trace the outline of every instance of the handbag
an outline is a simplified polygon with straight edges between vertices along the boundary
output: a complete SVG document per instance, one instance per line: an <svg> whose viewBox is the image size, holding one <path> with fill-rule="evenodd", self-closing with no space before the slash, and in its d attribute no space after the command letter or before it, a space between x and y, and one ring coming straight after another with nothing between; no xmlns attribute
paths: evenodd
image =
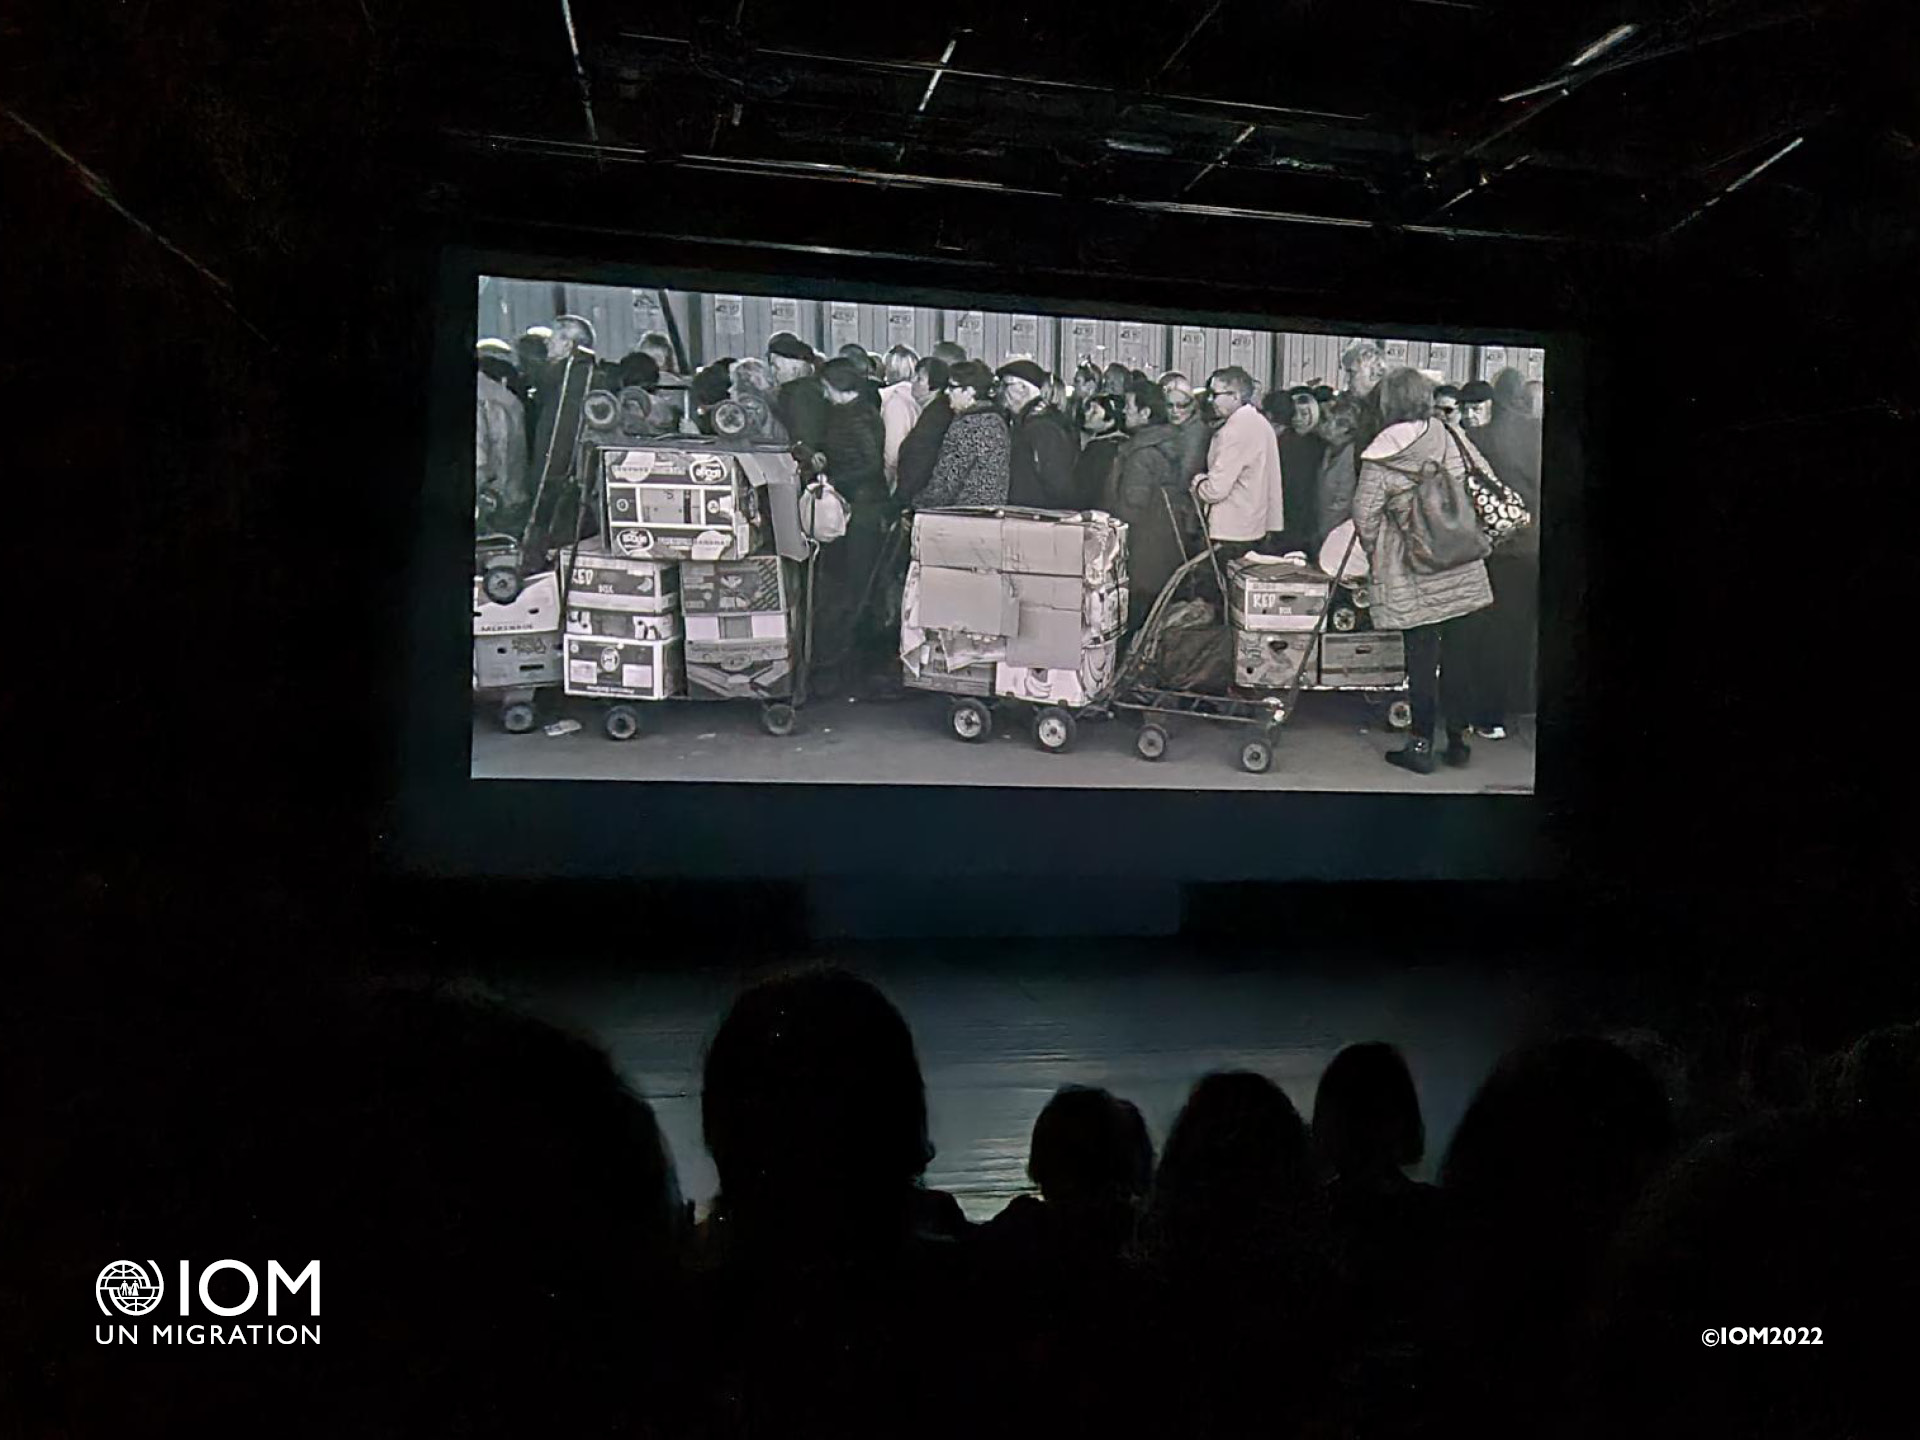
<svg viewBox="0 0 1920 1440"><path fill-rule="evenodd" d="M847 531L850 515L850 507L842 495L824 477L815 480L803 491L799 503L801 527L805 535L815 543L823 545L843 538Z"/></svg>
<svg viewBox="0 0 1920 1440"><path fill-rule="evenodd" d="M1460 450L1466 469L1466 486L1480 526L1493 547L1498 547L1529 526L1533 518L1527 505L1518 492L1476 461L1473 453L1448 426L1449 437Z"/></svg>
<svg viewBox="0 0 1920 1440"><path fill-rule="evenodd" d="M1408 565L1417 574L1437 574L1483 559L1491 550L1491 543L1481 527L1464 475L1457 475L1442 461L1427 461L1416 473L1394 466L1386 467L1413 474L1415 482L1408 507L1398 522L1406 541Z"/></svg>

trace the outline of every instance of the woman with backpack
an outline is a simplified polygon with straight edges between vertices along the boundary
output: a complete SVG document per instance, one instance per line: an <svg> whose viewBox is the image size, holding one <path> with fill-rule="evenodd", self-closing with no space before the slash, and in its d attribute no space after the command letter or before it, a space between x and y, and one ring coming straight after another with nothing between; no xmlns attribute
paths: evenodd
<svg viewBox="0 0 1920 1440"><path fill-rule="evenodd" d="M1358 535L1368 557L1375 628L1403 631L1413 717L1409 744L1385 758L1399 767L1424 775L1433 773L1435 720L1444 715L1448 765L1465 766L1470 756L1465 729L1473 717L1472 697L1462 693L1462 666L1447 663L1458 642L1458 620L1494 602L1484 559L1491 547L1481 529L1466 482L1471 471L1487 472L1487 464L1459 430L1432 414L1433 384L1416 370L1404 367L1390 372L1380 384L1382 429L1361 455L1352 509Z"/></svg>

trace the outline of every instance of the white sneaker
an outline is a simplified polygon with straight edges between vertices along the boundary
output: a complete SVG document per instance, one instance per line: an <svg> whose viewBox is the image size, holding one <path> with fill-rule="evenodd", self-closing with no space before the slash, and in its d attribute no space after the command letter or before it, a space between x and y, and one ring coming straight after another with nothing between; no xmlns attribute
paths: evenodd
<svg viewBox="0 0 1920 1440"><path fill-rule="evenodd" d="M1490 741L1497 741L1507 739L1507 732L1503 726L1496 725L1489 727L1473 727L1473 733L1480 738Z"/></svg>

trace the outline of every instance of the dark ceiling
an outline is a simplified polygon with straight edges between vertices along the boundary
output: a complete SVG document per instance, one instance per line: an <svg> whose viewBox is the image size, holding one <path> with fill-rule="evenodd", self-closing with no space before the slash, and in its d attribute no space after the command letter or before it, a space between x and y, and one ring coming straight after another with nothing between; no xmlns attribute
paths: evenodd
<svg viewBox="0 0 1920 1440"><path fill-rule="evenodd" d="M1546 6L1509 0L1290 0L1286 3L936 7L804 6L733 0L694 9L607 0L572 0L570 19L562 0L536 0L504 26L495 16L436 28L420 71L446 133L488 155L534 154L603 169L612 164L853 182L907 189L1055 197L1112 206L1116 226L1130 213L1190 214L1286 225L1345 225L1577 245L1635 245L1687 227L1747 174L1800 141L1752 183L1749 214L1805 224L1794 194L1842 154L1910 165L1913 141L1885 118L1907 47L1888 44L1891 9L1862 0L1637 0ZM1619 30L1615 45L1575 67L1581 51Z"/></svg>

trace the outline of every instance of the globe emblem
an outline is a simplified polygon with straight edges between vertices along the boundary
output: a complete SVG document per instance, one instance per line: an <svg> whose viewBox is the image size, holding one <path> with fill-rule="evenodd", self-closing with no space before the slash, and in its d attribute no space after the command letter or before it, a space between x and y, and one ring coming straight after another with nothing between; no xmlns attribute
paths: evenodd
<svg viewBox="0 0 1920 1440"><path fill-rule="evenodd" d="M164 1292L164 1283L157 1263L152 1264L151 1273L137 1262L123 1260L110 1263L100 1273L96 1280L96 1296L103 1313L112 1313L107 1309L109 1302L122 1313L134 1317L145 1315L158 1307Z"/></svg>

